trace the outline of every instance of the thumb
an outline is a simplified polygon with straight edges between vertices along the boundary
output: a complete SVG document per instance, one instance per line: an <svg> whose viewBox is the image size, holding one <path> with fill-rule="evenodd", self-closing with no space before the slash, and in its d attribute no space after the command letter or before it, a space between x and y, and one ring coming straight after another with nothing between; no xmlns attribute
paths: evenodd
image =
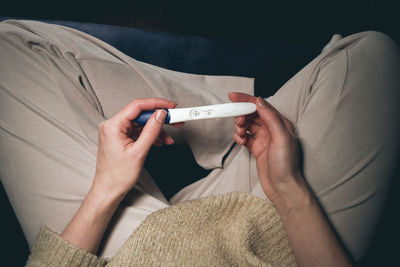
<svg viewBox="0 0 400 267"><path fill-rule="evenodd" d="M139 151L147 152L158 137L159 136L167 114L165 110L159 110L155 112L147 122L142 131L139 137L135 143L135 145Z"/></svg>
<svg viewBox="0 0 400 267"><path fill-rule="evenodd" d="M270 104L266 101L260 97L258 97L256 102L257 108L257 112L258 114L262 120L267 126L269 130L272 137L273 138L278 138L286 134L284 126L282 120L278 111Z"/></svg>

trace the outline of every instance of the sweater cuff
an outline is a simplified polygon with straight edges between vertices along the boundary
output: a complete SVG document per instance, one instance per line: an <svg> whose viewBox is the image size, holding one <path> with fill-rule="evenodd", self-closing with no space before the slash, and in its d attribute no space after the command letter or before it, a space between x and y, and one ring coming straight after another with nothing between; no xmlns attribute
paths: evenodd
<svg viewBox="0 0 400 267"><path fill-rule="evenodd" d="M63 239L57 234L46 227L42 227L37 237L33 247L26 266L104 266L107 264L108 260L96 256L84 250L74 246Z"/></svg>

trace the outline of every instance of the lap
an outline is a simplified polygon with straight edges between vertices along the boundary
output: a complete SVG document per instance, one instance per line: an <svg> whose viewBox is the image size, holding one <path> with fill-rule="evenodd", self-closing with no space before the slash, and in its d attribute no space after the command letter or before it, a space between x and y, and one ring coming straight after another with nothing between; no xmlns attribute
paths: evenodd
<svg viewBox="0 0 400 267"><path fill-rule="evenodd" d="M343 243L355 259L360 259L366 251L384 206L388 189L395 172L398 160L400 144L397 137L400 133L399 127L395 120L399 111L400 89L398 48L388 37L376 32L366 32L349 36L335 43L310 63L267 100L295 124L297 133L302 150L302 165L304 176ZM254 160L246 149L235 147L225 162L223 169L214 170L210 175L178 192L172 199L173 202L220 194L229 191L239 191L266 198L257 180L257 172Z"/></svg>
<svg viewBox="0 0 400 267"><path fill-rule="evenodd" d="M2 59L0 66L0 143L1 179L8 196L31 247L40 226L44 224L60 233L72 217L89 189L95 172L97 145L97 129L100 122L112 116L133 99L158 96L175 101L181 106L202 105L226 102L228 91L232 88L251 94L252 79L237 77L217 77L180 73L166 70L137 61L95 38L72 29L37 22L7 21L0 24L0 55ZM169 205L145 169L138 184L130 195L124 200L116 213L103 241L101 255L111 257L130 234L149 213ZM168 130L175 137L189 143L199 164L209 168L218 166L232 142L231 137L232 128L227 126L230 122L189 123L180 132ZM215 126L221 125L226 126L215 132Z"/></svg>
<svg viewBox="0 0 400 267"><path fill-rule="evenodd" d="M40 224L45 224L60 232L78 207L90 186L95 170L97 143L97 127L100 122L116 113L134 97L162 96L178 102L180 106L210 104L228 101L226 93L234 90L252 93L252 83L250 79L190 75L166 70L135 61L94 38L72 30L66 30L53 26L38 25L36 33L23 29L17 22L15 26L0 26L1 34L0 95L0 154L2 182L31 246ZM397 50L388 38L376 33L363 33L345 38L319 56L282 87L269 101L295 124L303 151L303 168L305 176L339 235L351 253L357 257L363 254L385 199L385 193L393 172L398 144L394 138L399 132L397 126L386 118L394 118L399 97L399 88ZM227 157L225 168L217 168L207 178L185 189L175 197L175 201L232 191L260 192L257 188L255 164L246 150L235 147ZM137 224L151 212L168 205L145 170L142 181L117 213L103 244L103 256L110 256L116 251ZM188 125L182 132L171 133L189 142L199 163L208 168L222 167L222 159L232 144L232 121ZM368 218L368 222L361 222L362 218Z"/></svg>
<svg viewBox="0 0 400 267"><path fill-rule="evenodd" d="M58 232L62 231L78 208L90 187L96 169L97 139L97 129L100 122L105 119L103 108L83 69L79 69L80 64L72 57L68 59L68 51L56 46L54 41L61 42L60 38L46 39L38 33L33 33L16 25L0 24L0 53L1 60L0 69L0 172L1 180L28 242L31 248L40 226L46 225ZM102 255L111 256L120 247L125 239L142 220L153 211L168 206L167 201L144 169L139 183L132 195L119 207L113 222L117 227L110 227L102 245ZM70 44L69 50L78 49L82 44Z"/></svg>

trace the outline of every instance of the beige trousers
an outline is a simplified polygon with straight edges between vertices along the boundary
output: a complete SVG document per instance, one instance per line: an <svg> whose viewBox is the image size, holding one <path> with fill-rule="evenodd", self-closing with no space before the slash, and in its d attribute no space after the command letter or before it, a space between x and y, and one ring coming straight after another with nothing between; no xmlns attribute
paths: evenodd
<svg viewBox="0 0 400 267"><path fill-rule="evenodd" d="M171 71L136 61L97 39L73 29L38 22L20 21L7 21L0 24L0 178L30 246L41 225L46 225L58 232L62 231L80 205L90 186L95 172L98 124L113 115L134 98L158 96L176 101L181 107L228 102L227 94L231 91L253 92L253 78L195 75ZM394 122L399 110L400 67L398 48L391 39L381 33L366 32L336 39L321 54L290 80L268 101L295 124L302 150L302 166L304 175L342 241L354 258L358 259L364 254L385 201L387 190L394 173L399 153L399 125ZM184 188L168 202L144 169L138 184L120 205L103 239L100 256L111 257L147 215L159 209L184 200L220 194L233 191L247 192L265 198L259 185L254 159L244 147L236 146L228 153L233 141L233 119L188 122L182 129L165 128L175 139L190 146L198 163L205 168L214 169L208 176Z"/></svg>

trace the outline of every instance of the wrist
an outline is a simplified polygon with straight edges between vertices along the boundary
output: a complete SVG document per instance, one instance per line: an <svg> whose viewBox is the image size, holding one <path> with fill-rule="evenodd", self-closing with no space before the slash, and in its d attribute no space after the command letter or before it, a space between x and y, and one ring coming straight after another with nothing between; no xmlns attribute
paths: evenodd
<svg viewBox="0 0 400 267"><path fill-rule="evenodd" d="M103 210L107 210L111 208L116 208L120 203L124 197L125 195L121 193L113 193L100 186L96 185L92 185L85 199L86 200L90 202L94 206L100 210L103 209Z"/></svg>
<svg viewBox="0 0 400 267"><path fill-rule="evenodd" d="M107 226L119 204L122 199L117 198L111 195L104 193L96 187L92 186L75 215L60 236L70 243L76 246L91 252L91 253L95 253L100 243L102 237Z"/></svg>
<svg viewBox="0 0 400 267"><path fill-rule="evenodd" d="M108 177L102 174L98 174L96 173L91 187L88 193L94 198L100 201L103 201L107 203L116 202L120 202L126 195L128 190L123 191L123 190L118 182L114 181Z"/></svg>
<svg viewBox="0 0 400 267"><path fill-rule="evenodd" d="M284 209L288 211L292 211L309 207L313 203L315 199L310 189L306 183L302 175L299 173L287 180L291 182L289 182L278 186L273 200L271 200L274 205L277 209Z"/></svg>

